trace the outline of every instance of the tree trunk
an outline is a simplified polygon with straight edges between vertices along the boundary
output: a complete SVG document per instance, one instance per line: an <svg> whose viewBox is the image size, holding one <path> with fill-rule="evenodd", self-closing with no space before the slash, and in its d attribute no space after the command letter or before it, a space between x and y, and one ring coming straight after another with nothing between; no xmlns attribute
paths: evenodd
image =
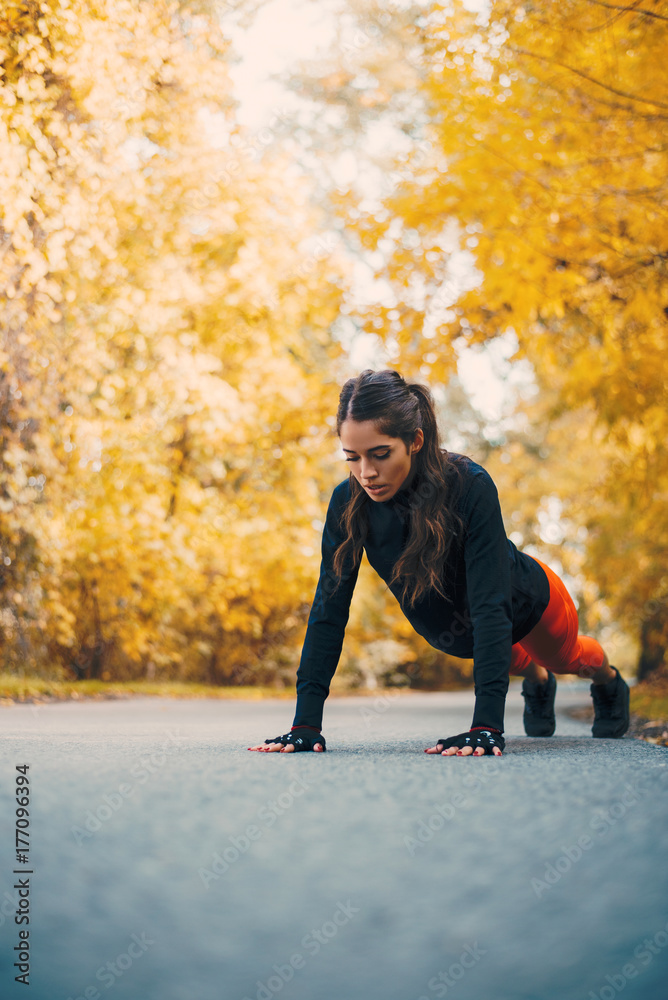
<svg viewBox="0 0 668 1000"><path fill-rule="evenodd" d="M644 621L642 625L640 638L641 646L637 672L637 677L639 682L647 679L663 666L665 661L666 646L665 631L660 622L655 618Z"/></svg>

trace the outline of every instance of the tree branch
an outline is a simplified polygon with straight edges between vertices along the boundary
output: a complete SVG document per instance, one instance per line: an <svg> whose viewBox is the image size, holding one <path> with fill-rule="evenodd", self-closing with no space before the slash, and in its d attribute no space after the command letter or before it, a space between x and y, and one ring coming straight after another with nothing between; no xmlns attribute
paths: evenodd
<svg viewBox="0 0 668 1000"><path fill-rule="evenodd" d="M632 13L643 14L648 17L666 21L668 21L668 17L636 6L621 6L604 2L604 0L587 0L587 2L609 9L618 11L624 13Z"/></svg>
<svg viewBox="0 0 668 1000"><path fill-rule="evenodd" d="M507 46L510 50L518 54L523 54L528 56L550 64L559 66L577 75L591 83L619 96L631 100L649 104L659 107L668 108L668 104L663 102L649 99L626 92L617 89L599 81L578 69L546 56L541 55L526 49L512 46Z"/></svg>

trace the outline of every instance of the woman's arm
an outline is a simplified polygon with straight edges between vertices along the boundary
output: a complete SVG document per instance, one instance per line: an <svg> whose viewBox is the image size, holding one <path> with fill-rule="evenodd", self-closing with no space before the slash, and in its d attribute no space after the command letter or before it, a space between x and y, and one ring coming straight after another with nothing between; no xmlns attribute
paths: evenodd
<svg viewBox="0 0 668 1000"><path fill-rule="evenodd" d="M359 562L355 567L348 558L339 586L333 570L334 552L344 537L340 525L340 517L348 495L348 480L336 487L330 499L322 537L320 574L308 621L297 677L297 703L293 727L306 726L321 729L324 702L328 695L330 683L339 662L352 596L359 572Z"/></svg>
<svg viewBox="0 0 668 1000"><path fill-rule="evenodd" d="M326 743L321 731L324 702L329 692L329 686L338 664L349 614L350 605L359 570L359 563L354 567L349 559L338 587L333 568L334 552L343 539L339 517L348 498L348 481L335 488L329 503L322 539L320 574L308 621L297 677L297 702L295 718L290 732L247 749L251 750L287 752L306 750L326 751Z"/></svg>
<svg viewBox="0 0 668 1000"><path fill-rule="evenodd" d="M509 672L512 643L512 601L509 547L502 519L497 490L490 476L481 468L476 473L463 505L462 514L465 526L464 553L466 572L469 625L473 632L474 678L476 701L470 730L452 737L442 738L424 752L446 755L500 755L506 746L503 735L505 700L509 683Z"/></svg>
<svg viewBox="0 0 668 1000"><path fill-rule="evenodd" d="M505 702L509 681L512 641L512 598L509 548L504 526L496 487L489 474L482 470L474 476L474 481L466 499L464 514L466 533L464 541L468 604L473 632L474 681L476 697L472 727L485 727L503 732Z"/></svg>

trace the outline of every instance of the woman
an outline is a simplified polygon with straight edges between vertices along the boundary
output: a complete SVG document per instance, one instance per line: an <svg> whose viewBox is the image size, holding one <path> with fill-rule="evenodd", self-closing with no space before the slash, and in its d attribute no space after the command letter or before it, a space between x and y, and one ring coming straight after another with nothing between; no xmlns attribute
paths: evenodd
<svg viewBox="0 0 668 1000"><path fill-rule="evenodd" d="M554 731L555 674L573 673L590 679L595 713L593 737L620 738L629 726L629 688L596 639L578 635L577 611L561 580L542 562L518 550L505 534L496 488L488 473L469 458L441 449L431 390L418 383L407 383L397 371L368 369L343 384L337 417L337 430L351 473L332 493L323 530L320 576L309 618L298 672L296 714L290 732L248 749L269 752L326 751L326 743L321 731L324 702L339 659L363 548L371 564L391 590L414 629L436 648L474 661L475 706L470 731L439 740L424 752L444 755L501 755L504 748L504 709L510 674L523 675L524 725L529 736L551 736Z"/></svg>

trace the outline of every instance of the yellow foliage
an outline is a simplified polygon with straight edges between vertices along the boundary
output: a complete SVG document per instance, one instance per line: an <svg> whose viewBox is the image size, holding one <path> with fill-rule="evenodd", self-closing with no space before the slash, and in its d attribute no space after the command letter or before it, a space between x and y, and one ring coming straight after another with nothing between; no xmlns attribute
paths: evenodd
<svg viewBox="0 0 668 1000"><path fill-rule="evenodd" d="M4 72L0 111L0 269L2 326L0 479L1 527L0 634L5 665L63 666L81 675L131 677L144 674L235 683L273 679L305 622L305 599L317 574L319 534L311 522L321 513L328 483L322 466L332 450L325 419L335 410L338 391L331 369L341 349L329 336L340 294L333 279L344 267L336 252L305 257L304 244L322 225L305 185L285 186L286 163L277 156L258 163L237 152L231 141L239 133L229 77L229 44L215 18L163 0L46 1L40 4L5 3L0 21L0 59ZM211 143L207 122L227 141Z"/></svg>
<svg viewBox="0 0 668 1000"><path fill-rule="evenodd" d="M352 198L340 206L365 248L383 247L385 260L377 275L390 283L397 303L390 311L375 305L363 315L368 332L400 342L399 368L420 371L435 383L445 375L442 361L459 337L472 346L512 332L520 342L518 356L532 363L539 387L553 402L555 420L567 410L575 416L568 433L583 413L590 432L597 427L603 434L576 448L545 446L552 459L545 470L534 453L525 472L536 514L555 488L563 499L565 517L574 530L584 521L588 528L582 571L599 583L618 620L637 635L651 618L668 644L668 608L665 569L668 559L668 453L663 445L668 435L668 249L668 149L665 138L668 103L667 3L612 5L576 0L547 0L536 5L496 0L480 15L460 3L426 4L416 22L399 28L419 70L424 126L416 127L412 152L396 161L401 181L379 207L360 213ZM424 335L426 317L448 282L453 223L460 248L470 253L480 281L456 299L428 342ZM401 107L402 85L396 82L394 108ZM585 490L588 506L582 504L577 488ZM362 3L362 16L376 7Z"/></svg>

